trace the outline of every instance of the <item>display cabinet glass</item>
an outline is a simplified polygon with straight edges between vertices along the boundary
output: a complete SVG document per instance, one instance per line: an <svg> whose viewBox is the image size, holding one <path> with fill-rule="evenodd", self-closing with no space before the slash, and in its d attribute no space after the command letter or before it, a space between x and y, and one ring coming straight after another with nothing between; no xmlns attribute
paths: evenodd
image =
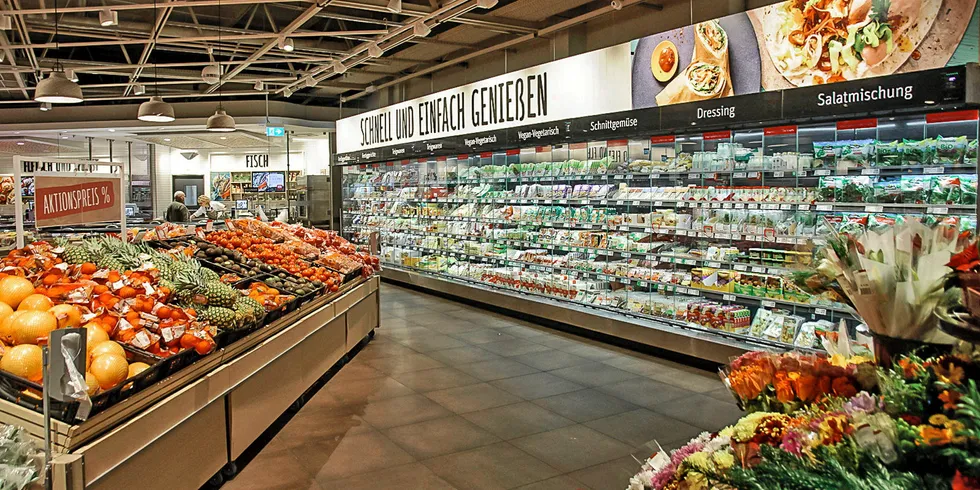
<svg viewBox="0 0 980 490"><path fill-rule="evenodd" d="M660 325L705 332L754 345L819 349L821 335L836 331L841 319L855 338L858 321L840 298L809 293L799 271L812 266L830 235L886 228L900 220L919 219L946 232L972 236L976 228L977 152L978 123L975 110L936 116L910 116L625 138L348 166L343 168L343 232L355 242L367 243L371 233L378 232L384 266L435 275L445 279L603 309L610 314L649 319Z"/></svg>

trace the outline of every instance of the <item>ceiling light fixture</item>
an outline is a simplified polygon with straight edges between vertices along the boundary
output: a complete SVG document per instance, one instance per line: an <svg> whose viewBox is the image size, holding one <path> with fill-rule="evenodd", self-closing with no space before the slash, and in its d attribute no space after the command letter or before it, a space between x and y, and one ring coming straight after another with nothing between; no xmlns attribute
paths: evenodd
<svg viewBox="0 0 980 490"><path fill-rule="evenodd" d="M77 74L74 69L65 69L65 74L67 79L73 82L78 82L79 80Z"/></svg>
<svg viewBox="0 0 980 490"><path fill-rule="evenodd" d="M26 143L22 141L18 141L16 144L19 146L24 146L25 144Z"/></svg>
<svg viewBox="0 0 980 490"><path fill-rule="evenodd" d="M139 121L162 123L171 122L175 120L175 114L172 105L166 102L159 96L153 96L147 101L142 103L139 108L138 117Z"/></svg>
<svg viewBox="0 0 980 490"><path fill-rule="evenodd" d="M619 0L612 0L610 4L610 6L612 9L617 11L622 10L623 6L623 3Z"/></svg>
<svg viewBox="0 0 980 490"><path fill-rule="evenodd" d="M485 9L489 9L494 7L498 4L498 0L477 0L477 7Z"/></svg>
<svg viewBox="0 0 980 490"><path fill-rule="evenodd" d="M159 96L158 82L154 81L154 95L147 101L140 104L137 119L144 122L157 123L167 123L175 121L175 114L173 106L165 101ZM141 95L145 93L145 88L142 84L138 83L134 85L134 94ZM157 22L157 17L156 0L154 0L154 26ZM157 69L157 64L154 62L154 79L158 78Z"/></svg>
<svg viewBox="0 0 980 490"><path fill-rule="evenodd" d="M256 81L253 87L255 91L263 91L265 88L263 83L260 79L259 81Z"/></svg>
<svg viewBox="0 0 980 490"><path fill-rule="evenodd" d="M420 20L415 23L413 29L415 37L425 37L429 35L432 30L425 22Z"/></svg>
<svg viewBox="0 0 980 490"><path fill-rule="evenodd" d="M210 85L214 85L220 80L221 70L219 65L215 64L211 64L206 66L202 70L202 80Z"/></svg>
<svg viewBox="0 0 980 490"><path fill-rule="evenodd" d="M285 98L288 98L292 96L293 95L293 91L289 88L285 88L283 94Z"/></svg>
<svg viewBox="0 0 980 490"><path fill-rule="evenodd" d="M59 103L79 103L83 101L83 96L81 87L76 83L67 78L60 60L56 60L54 69L47 78L40 80L35 89L34 96L34 100L38 102ZM54 2L55 35L52 39L57 42L59 29L58 2Z"/></svg>
<svg viewBox="0 0 980 490"><path fill-rule="evenodd" d="M83 101L82 89L77 83L73 82L67 78L59 63L57 62L55 70L50 73L48 77L40 81L37 86L35 92L34 100L38 102L44 102L61 104L70 103L79 103Z"/></svg>
<svg viewBox="0 0 980 490"><path fill-rule="evenodd" d="M380 47L378 43L372 43L368 45L367 51L370 57L375 58L379 58L383 56L384 50Z"/></svg>
<svg viewBox="0 0 980 490"><path fill-rule="evenodd" d="M228 115L226 111L219 107L213 115L208 118L206 130L214 132L231 132L236 130L235 121L232 116Z"/></svg>
<svg viewBox="0 0 980 490"><path fill-rule="evenodd" d="M0 16L0 30L12 30L12 17L8 15Z"/></svg>
<svg viewBox="0 0 980 490"><path fill-rule="evenodd" d="M304 83L307 88L315 87L317 84L317 82L314 77L310 74L305 77Z"/></svg>
<svg viewBox="0 0 980 490"><path fill-rule="evenodd" d="M334 60L331 65L335 74L342 74L346 72L348 68L344 65L342 61L338 60Z"/></svg>
<svg viewBox="0 0 980 490"><path fill-rule="evenodd" d="M46 112L51 110L52 108L52 104L50 103L41 103L40 107L39 107L41 111Z"/></svg>
<svg viewBox="0 0 980 490"><path fill-rule="evenodd" d="M294 42L291 38L280 38L278 44L279 49L287 52L291 52L295 49Z"/></svg>
<svg viewBox="0 0 980 490"><path fill-rule="evenodd" d="M109 8L104 8L99 14L100 26L106 27L118 25L118 12L113 10Z"/></svg>
<svg viewBox="0 0 980 490"><path fill-rule="evenodd" d="M110 128L109 127L108 132L114 132L117 131L113 128Z"/></svg>
<svg viewBox="0 0 980 490"><path fill-rule="evenodd" d="M166 142L170 142L172 141L171 138L164 138L165 143Z"/></svg>
<svg viewBox="0 0 980 490"><path fill-rule="evenodd" d="M386 6L386 10L393 13L402 13L402 0L390 0Z"/></svg>
<svg viewBox="0 0 980 490"><path fill-rule="evenodd" d="M206 128L208 131L217 132L231 132L236 130L236 126L235 121L232 116L228 115L223 108L221 102L223 84L220 79L221 73L219 69L219 79L218 83L219 93L219 97L218 106L214 114L208 118ZM218 41L217 46L220 54L222 30L219 23L218 34ZM218 18L221 19L221 1L218 0L217 6L218 14Z"/></svg>

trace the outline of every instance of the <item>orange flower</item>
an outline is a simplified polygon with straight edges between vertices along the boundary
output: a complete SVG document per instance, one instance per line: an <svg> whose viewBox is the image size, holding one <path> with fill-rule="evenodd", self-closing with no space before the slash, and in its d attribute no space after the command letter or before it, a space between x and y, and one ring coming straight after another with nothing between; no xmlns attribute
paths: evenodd
<svg viewBox="0 0 980 490"><path fill-rule="evenodd" d="M762 367L757 365L747 365L741 369L733 371L728 378L732 388L738 396L745 400L752 400L759 396L762 392L772 380L772 376L770 372Z"/></svg>
<svg viewBox="0 0 980 490"><path fill-rule="evenodd" d="M798 376L794 383L795 390L800 400L804 402L809 402L814 400L817 396L818 380L815 376L808 374Z"/></svg>
<svg viewBox="0 0 980 490"><path fill-rule="evenodd" d="M781 371L776 373L775 380L775 387L777 400L784 403L791 403L796 398L793 389L792 384L786 373Z"/></svg>
<svg viewBox="0 0 980 490"><path fill-rule="evenodd" d="M936 375L939 381L949 384L960 384L965 374L964 369L951 362L947 362L942 364L936 363L932 368Z"/></svg>
<svg viewBox="0 0 980 490"><path fill-rule="evenodd" d="M830 377L825 375L820 377L818 383L818 387L819 387L817 395L825 395L831 393L832 387L832 382Z"/></svg>
<svg viewBox="0 0 980 490"><path fill-rule="evenodd" d="M845 398L851 398L857 394L857 390L850 381L850 380L845 377L839 377L834 379L832 383L833 393L837 396Z"/></svg>
<svg viewBox="0 0 980 490"><path fill-rule="evenodd" d="M946 410L955 410L958 403L961 397L960 393L955 391L945 390L937 397L944 402L943 408Z"/></svg>
<svg viewBox="0 0 980 490"><path fill-rule="evenodd" d="M898 361L899 366L902 368L904 377L908 379L918 376L920 374L922 367L919 365L910 361L908 358L903 358Z"/></svg>
<svg viewBox="0 0 980 490"><path fill-rule="evenodd" d="M926 425L919 426L920 432L920 436L926 444L937 446L943 446L948 444L951 442L950 431Z"/></svg>

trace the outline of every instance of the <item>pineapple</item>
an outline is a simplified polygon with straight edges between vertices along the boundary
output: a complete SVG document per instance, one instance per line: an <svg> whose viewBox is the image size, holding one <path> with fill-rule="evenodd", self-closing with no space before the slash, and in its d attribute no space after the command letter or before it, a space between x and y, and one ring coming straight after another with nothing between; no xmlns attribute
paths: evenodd
<svg viewBox="0 0 980 490"><path fill-rule="evenodd" d="M219 307L209 307L202 310L199 314L198 318L211 324L222 330L236 330L241 324L240 320L233 309Z"/></svg>
<svg viewBox="0 0 980 490"><path fill-rule="evenodd" d="M243 316L248 321L253 322L262 318L265 313L264 307L257 301L247 296L243 296L236 301L233 307L235 311Z"/></svg>
<svg viewBox="0 0 980 490"><path fill-rule="evenodd" d="M220 276L216 272L210 269L204 267L200 267L199 270L200 273L205 280L209 282L214 281L220 281Z"/></svg>
<svg viewBox="0 0 980 490"><path fill-rule="evenodd" d="M70 264L80 264L91 261L91 256L85 248L81 246L72 244L67 244L63 246L64 250L62 257L64 261Z"/></svg>
<svg viewBox="0 0 980 490"><path fill-rule="evenodd" d="M193 302L215 307L231 308L240 294L233 288L219 281L207 281L199 272L191 271L183 271L176 277L175 284L177 291L176 296L178 300L184 301L191 298Z"/></svg>

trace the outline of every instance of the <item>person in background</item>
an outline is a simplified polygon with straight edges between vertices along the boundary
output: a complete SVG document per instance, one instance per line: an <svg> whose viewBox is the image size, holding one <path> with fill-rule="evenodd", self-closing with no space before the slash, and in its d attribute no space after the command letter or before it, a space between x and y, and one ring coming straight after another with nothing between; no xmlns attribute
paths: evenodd
<svg viewBox="0 0 980 490"><path fill-rule="evenodd" d="M226 206L219 202L213 201L206 195L202 195L198 197L199 209L191 216L191 220L206 216L207 219L214 220L218 219L219 214L226 209Z"/></svg>
<svg viewBox="0 0 980 490"><path fill-rule="evenodd" d="M167 222L179 223L188 222L189 220L189 211L184 203L185 199L185 193L182 191L178 191L174 193L174 200L167 208L164 218Z"/></svg>

